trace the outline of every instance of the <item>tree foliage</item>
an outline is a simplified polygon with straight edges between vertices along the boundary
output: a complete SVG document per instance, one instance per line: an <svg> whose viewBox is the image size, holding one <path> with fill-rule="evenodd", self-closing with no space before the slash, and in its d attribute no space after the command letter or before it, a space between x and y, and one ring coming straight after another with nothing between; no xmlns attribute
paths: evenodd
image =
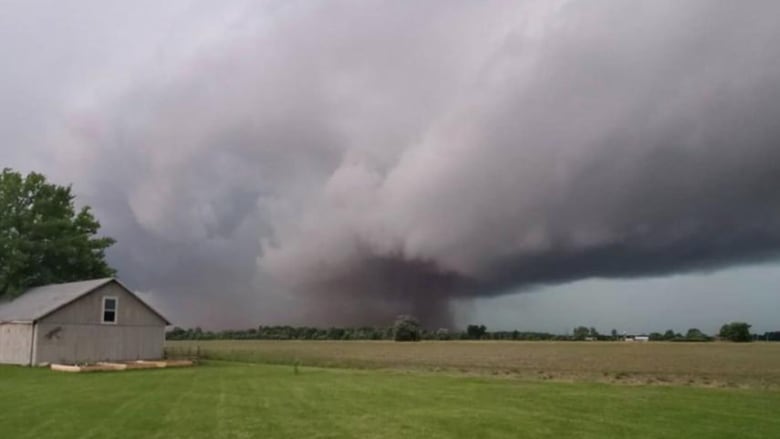
<svg viewBox="0 0 780 439"><path fill-rule="evenodd" d="M476 325L472 324L467 326L467 331L466 331L468 338L474 340L478 340L484 338L487 332L487 329L485 325Z"/></svg>
<svg viewBox="0 0 780 439"><path fill-rule="evenodd" d="M573 329L573 339L576 340L580 341L584 340L588 337L590 336L590 332L591 332L589 328L584 326L579 326Z"/></svg>
<svg viewBox="0 0 780 439"><path fill-rule="evenodd" d="M662 337L662 340L667 341L672 341L679 340L683 338L682 334L678 333L676 333L673 329L670 329L666 330Z"/></svg>
<svg viewBox="0 0 780 439"><path fill-rule="evenodd" d="M780 331L766 331L761 338L762 340L769 341L780 341Z"/></svg>
<svg viewBox="0 0 780 439"><path fill-rule="evenodd" d="M419 321L414 317L407 315L400 315L396 320L393 328L394 340L403 342L410 341L417 341L421 340L421 329Z"/></svg>
<svg viewBox="0 0 780 439"><path fill-rule="evenodd" d="M196 328L188 329L175 327L165 335L170 340L216 340L239 339L270 340L394 340L396 335L401 335L394 326L386 327L337 327L323 328L303 326L299 327L286 325L280 326L261 326L255 328L212 331ZM556 334L544 332L520 331L483 331L484 325L471 325L471 331L454 329L440 328L431 331L418 325L420 340L475 340L558 341L571 341L584 340L591 335L591 329L584 326L579 327L576 335L579 339L572 334ZM693 327L683 336L673 330L666 331L672 335L670 341L679 342L701 342L712 341L712 337ZM599 334L597 339L601 341L616 341L624 339L614 330L614 336ZM650 341L664 341L664 334L656 331L649 335ZM780 331L764 334L766 340L780 340Z"/></svg>
<svg viewBox="0 0 780 439"><path fill-rule="evenodd" d="M179 327L175 327L166 334L168 340L226 340L231 339L240 340L244 339L263 340L393 340L395 335L395 327L340 327L323 328L303 326L298 327L286 325L276 326L265 326L261 325L256 328L240 329L229 329L218 331L204 330L196 327L187 329ZM572 339L567 335L559 335L543 332L515 331L486 331L480 338L484 340L523 340L527 341L558 340L563 341ZM420 340L466 340L470 339L468 332L454 329L441 328L430 330L420 327ZM485 325L474 325L480 327Z"/></svg>
<svg viewBox="0 0 780 439"><path fill-rule="evenodd" d="M48 183L43 175L33 172L25 176L6 168L0 175L0 297L13 297L22 293L26 288L50 283L65 282L112 276L115 272L105 261L104 250L114 243L113 239L106 237L96 237L100 224L92 215L88 206L77 211L74 206L74 197L69 186L60 186Z"/></svg>
<svg viewBox="0 0 780 439"><path fill-rule="evenodd" d="M723 325L720 330L719 335L722 339L724 339L736 342L747 342L752 340L752 337L750 333L750 325L744 322L732 322Z"/></svg>
<svg viewBox="0 0 780 439"><path fill-rule="evenodd" d="M709 341L712 339L697 328L690 328L687 332L684 338L685 341Z"/></svg>

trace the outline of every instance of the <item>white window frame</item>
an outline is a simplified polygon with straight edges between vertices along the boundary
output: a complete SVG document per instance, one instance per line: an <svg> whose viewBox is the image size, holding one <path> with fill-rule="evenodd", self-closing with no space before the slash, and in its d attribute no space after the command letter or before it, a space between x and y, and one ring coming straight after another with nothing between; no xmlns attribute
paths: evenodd
<svg viewBox="0 0 780 439"><path fill-rule="evenodd" d="M118 320L119 298L115 296L102 296L102 306L100 319L102 324L117 324ZM111 299L114 300L114 321L105 321L106 303L107 299Z"/></svg>

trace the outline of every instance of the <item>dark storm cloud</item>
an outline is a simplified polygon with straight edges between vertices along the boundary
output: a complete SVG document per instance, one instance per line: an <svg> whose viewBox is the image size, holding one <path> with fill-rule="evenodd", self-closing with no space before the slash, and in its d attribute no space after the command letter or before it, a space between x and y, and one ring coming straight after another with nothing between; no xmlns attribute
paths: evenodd
<svg viewBox="0 0 780 439"><path fill-rule="evenodd" d="M349 214L330 231L321 222L312 227L313 233L337 237L346 220L356 241L367 244L341 266L325 263L324 274L362 276L375 255L406 261L423 261L430 277L451 279L443 290L422 285L416 297L492 295L541 284L562 282L595 276L620 277L653 275L714 268L774 257L780 242L776 188L780 187L780 131L777 126L780 63L775 46L780 36L767 16L724 4L643 4L641 18L626 3L590 3L570 4L547 17L547 28L533 32L510 32L484 66L469 94L427 129L421 141L406 148L397 165L377 182L355 185L370 192L371 202ZM294 267L308 267L305 273L314 272L342 246L335 244L320 255L306 248L313 238L296 234L300 253L283 258L296 247L289 243L265 259L271 265L278 256L289 270L286 276L301 280ZM313 275L311 289L319 291L328 283ZM407 278L399 274L377 284L405 283ZM327 213L319 205L310 215ZM343 214L344 207L337 207L331 215Z"/></svg>
<svg viewBox="0 0 780 439"><path fill-rule="evenodd" d="M228 327L278 319L326 324L383 323L402 311L417 314L429 325L449 323L448 303L454 298L491 296L530 287L592 277L633 277L712 269L774 258L780 246L780 133L780 32L774 22L780 7L773 2L754 2L748 6L714 1L450 2L374 2L248 2L217 8L206 3L181 3L147 21L141 13L123 27L132 38L111 38L88 53L106 53L92 66L76 43L73 72L101 71L82 83L74 72L58 88L56 71L49 72L40 83L61 91L38 123L26 122L45 133L30 151L2 151L11 164L43 163L41 170L70 182L94 206L107 231L120 241L110 256L124 277L193 322ZM102 19L119 19L124 13L101 11Z"/></svg>

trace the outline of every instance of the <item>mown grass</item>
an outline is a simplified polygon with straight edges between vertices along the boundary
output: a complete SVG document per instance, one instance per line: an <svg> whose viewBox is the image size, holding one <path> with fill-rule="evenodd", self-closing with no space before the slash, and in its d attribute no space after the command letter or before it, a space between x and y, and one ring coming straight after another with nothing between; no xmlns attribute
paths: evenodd
<svg viewBox="0 0 780 439"><path fill-rule="evenodd" d="M202 341L168 342L167 349L171 355L201 355L207 358L273 364L290 364L294 361L307 366L359 368L382 368L512 376L529 379L619 382L637 384L678 384L704 386L745 387L760 389L780 389L780 343L678 343L566 342L465 342L458 341L409 343L376 341Z"/></svg>
<svg viewBox="0 0 780 439"><path fill-rule="evenodd" d="M587 383L555 383L391 371L303 368L296 375L293 366L209 362L196 368L83 374L69 374L18 367L0 367L0 436L11 439L38 438L358 438L619 438L757 438L780 437L780 420L776 415L780 393L771 391L649 386L621 386Z"/></svg>

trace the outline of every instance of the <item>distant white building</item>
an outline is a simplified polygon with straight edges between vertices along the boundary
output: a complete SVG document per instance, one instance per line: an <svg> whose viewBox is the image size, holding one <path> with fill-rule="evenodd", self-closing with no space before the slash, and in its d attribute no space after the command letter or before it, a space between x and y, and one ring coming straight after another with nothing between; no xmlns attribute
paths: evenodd
<svg viewBox="0 0 780 439"><path fill-rule="evenodd" d="M635 336L631 335L629 336L625 336L624 340L627 342L649 342L649 337L644 335L637 335Z"/></svg>

